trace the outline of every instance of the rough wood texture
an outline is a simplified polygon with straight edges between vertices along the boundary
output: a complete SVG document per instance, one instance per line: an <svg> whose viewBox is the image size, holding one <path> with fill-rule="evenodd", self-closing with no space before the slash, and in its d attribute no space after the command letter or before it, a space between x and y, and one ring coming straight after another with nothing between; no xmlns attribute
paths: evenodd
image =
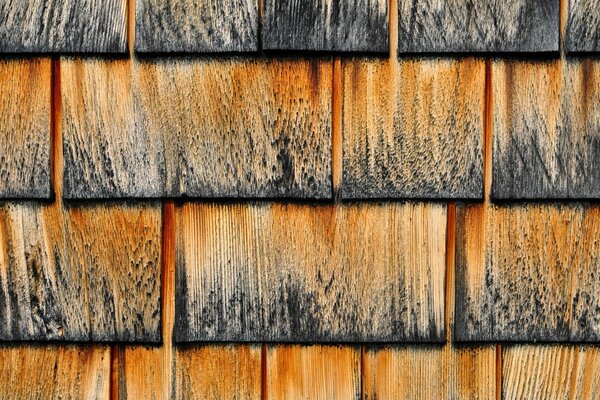
<svg viewBox="0 0 600 400"><path fill-rule="evenodd" d="M259 13L257 0L223 0L215 2L208 0L137 0L136 5L136 27L135 50L139 52L156 52L160 53L171 52L249 52L258 50L258 33Z"/></svg>
<svg viewBox="0 0 600 400"><path fill-rule="evenodd" d="M364 400L381 399L433 399L496 400L495 390L496 366L495 346L455 347L408 346L389 348L366 348L363 375Z"/></svg>
<svg viewBox="0 0 600 400"><path fill-rule="evenodd" d="M0 53L123 53L127 51L126 16L126 0L3 0L0 4Z"/></svg>
<svg viewBox="0 0 600 400"><path fill-rule="evenodd" d="M600 52L600 0L569 0L568 19L566 35L566 49L570 52Z"/></svg>
<svg viewBox="0 0 600 400"><path fill-rule="evenodd" d="M348 400L361 398L361 356L360 347L348 346L302 346L295 345L291 346L273 346L268 348L267 353L266 390L267 388L266 398L273 400L302 399L313 399Z"/></svg>
<svg viewBox="0 0 600 400"><path fill-rule="evenodd" d="M435 204L308 205L254 203L250 204L187 204L177 211L176 337L176 341L292 341L296 342L389 341L442 341L444 336L444 274L446 207Z"/></svg>
<svg viewBox="0 0 600 400"><path fill-rule="evenodd" d="M564 59L551 61L494 61L492 74L493 106L493 176L492 197L496 199L567 199L600 198L600 81L600 62L589 59Z"/></svg>
<svg viewBox="0 0 600 400"><path fill-rule="evenodd" d="M5 346L0 346L0 396L3 400L38 399L108 399L109 393L110 371L110 348L103 346L91 346L87 347L75 346Z"/></svg>
<svg viewBox="0 0 600 400"><path fill-rule="evenodd" d="M51 205L29 204L7 204L0 207L0 340L149 341L160 341L160 211L157 205L147 207L130 204L62 206L56 203Z"/></svg>
<svg viewBox="0 0 600 400"><path fill-rule="evenodd" d="M388 0L314 0L306 1L294 0L290 1L282 0L264 0L263 33L262 37L264 50L304 50L327 51L368 52L387 53L389 49L388 16Z"/></svg>
<svg viewBox="0 0 600 400"><path fill-rule="evenodd" d="M473 52L557 52L559 48L559 0L467 0L459 1L437 0L402 0L397 2L399 7L399 53L450 53Z"/></svg>
<svg viewBox="0 0 600 400"><path fill-rule="evenodd" d="M49 59L12 60L3 58L0 62L0 198L49 198L52 193L50 175L50 106L51 64Z"/></svg>
<svg viewBox="0 0 600 400"><path fill-rule="evenodd" d="M600 351L599 347L573 346L516 345L503 348L502 398L507 400L528 399L551 400L590 400L600 398L600 382L597 378L600 373Z"/></svg>
<svg viewBox="0 0 600 400"><path fill-rule="evenodd" d="M461 206L457 213L457 276L455 336L457 340L482 341L571 341L594 342L600 340L600 274L597 269L600 264L600 208L587 204L551 205L484 206L478 205Z"/></svg>
<svg viewBox="0 0 600 400"><path fill-rule="evenodd" d="M331 198L331 92L332 62L300 60L188 59L141 61L72 60L64 60L62 68L65 198L169 197Z"/></svg>
<svg viewBox="0 0 600 400"><path fill-rule="evenodd" d="M191 399L205 400L218 399L232 399L247 400L261 398L261 351L260 346L232 345L220 345L218 346L186 346L177 348L176 355L175 388L175 398L184 400Z"/></svg>
<svg viewBox="0 0 600 400"><path fill-rule="evenodd" d="M421 60L404 60L400 64L374 60L365 61L355 60L342 62L343 118L343 173L342 196L347 199L378 198L464 198L481 199L483 195L483 150L485 67L484 61L471 59L455 60Z"/></svg>

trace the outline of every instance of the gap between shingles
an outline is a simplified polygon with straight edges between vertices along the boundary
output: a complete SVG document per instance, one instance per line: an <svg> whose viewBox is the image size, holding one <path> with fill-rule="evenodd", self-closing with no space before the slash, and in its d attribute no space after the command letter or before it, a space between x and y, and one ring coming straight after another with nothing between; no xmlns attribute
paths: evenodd
<svg viewBox="0 0 600 400"><path fill-rule="evenodd" d="M332 102L332 140L331 144L332 148L332 177L333 197L335 201L339 201L341 197L342 171L343 165L343 144L342 121L342 89L341 62L340 58L336 57L333 62Z"/></svg>
<svg viewBox="0 0 600 400"><path fill-rule="evenodd" d="M111 400L118 400L119 398L119 350L119 345L115 344L111 346L110 353L111 363L110 361L109 382L109 395Z"/></svg>
<svg viewBox="0 0 600 400"><path fill-rule="evenodd" d="M162 240L161 279L161 312L163 347L163 372L165 375L163 381L164 386L163 391L167 398L171 397L173 386L173 375L174 363L172 334L174 323L175 301L175 242L176 238L175 219L176 218L174 201L166 199L163 203L162 221L163 219Z"/></svg>
<svg viewBox="0 0 600 400"><path fill-rule="evenodd" d="M495 398L498 400L502 400L502 362L503 364L502 357L502 346L499 342L496 346L496 377L495 375L496 383L496 394Z"/></svg>
<svg viewBox="0 0 600 400"><path fill-rule="evenodd" d="M446 264L445 295L445 325L447 342L451 343L453 335L452 334L452 324L454 300L455 259L456 233L456 204L453 202L448 204L447 209L446 243Z"/></svg>
<svg viewBox="0 0 600 400"><path fill-rule="evenodd" d="M267 400L268 397L267 392L267 345L264 343L262 343L261 348L261 400Z"/></svg>

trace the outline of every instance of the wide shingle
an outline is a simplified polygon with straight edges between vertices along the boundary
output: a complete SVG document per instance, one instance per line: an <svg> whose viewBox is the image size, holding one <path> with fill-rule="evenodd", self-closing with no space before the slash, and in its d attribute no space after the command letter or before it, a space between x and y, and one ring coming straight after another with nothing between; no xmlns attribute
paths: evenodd
<svg viewBox="0 0 600 400"><path fill-rule="evenodd" d="M136 5L136 28L135 51L142 52L167 53L172 52L249 52L258 50L258 34L259 16L257 0L222 0L218 1L200 0L137 0Z"/></svg>
<svg viewBox="0 0 600 400"><path fill-rule="evenodd" d="M52 196L50 165L51 132L50 131L51 63L49 59L6 59L0 61L0 198L48 198Z"/></svg>
<svg viewBox="0 0 600 400"><path fill-rule="evenodd" d="M126 9L126 0L3 0L0 4L0 52L5 53L123 53L127 51Z"/></svg>
<svg viewBox="0 0 600 400"><path fill-rule="evenodd" d="M387 53L389 48L388 18L388 0L311 0L307 1L293 0L264 0L263 33L262 38L264 50L299 50L322 51L361 52L374 52Z"/></svg>
<svg viewBox="0 0 600 400"><path fill-rule="evenodd" d="M342 62L343 129L343 169L342 196L346 199L387 198L458 198L481 199L483 195L483 148L485 77L485 62L477 60L466 59L462 60L405 60L398 64L374 60L355 60Z"/></svg>
<svg viewBox="0 0 600 400"><path fill-rule="evenodd" d="M65 198L173 197L262 198L331 198L331 97L332 61L284 60L253 60L236 58L231 60L207 59L167 59L159 61L115 60L82 60L66 59L62 64L62 74Z"/></svg>
<svg viewBox="0 0 600 400"><path fill-rule="evenodd" d="M306 342L417 341L438 342L444 339L444 288L446 209L442 204L307 205L268 203L245 204L187 204L179 209L176 220L176 307L175 340L180 342L203 341L263 341Z"/></svg>
<svg viewBox="0 0 600 400"><path fill-rule="evenodd" d="M518 52L557 52L559 48L559 0L463 0L459 1L437 0L402 0L398 2L399 12L399 53L406 53Z"/></svg>
<svg viewBox="0 0 600 400"><path fill-rule="evenodd" d="M492 68L493 136L493 175L492 198L505 200L532 199L599 199L600 193L600 62L592 59L566 59L543 61L495 61Z"/></svg>

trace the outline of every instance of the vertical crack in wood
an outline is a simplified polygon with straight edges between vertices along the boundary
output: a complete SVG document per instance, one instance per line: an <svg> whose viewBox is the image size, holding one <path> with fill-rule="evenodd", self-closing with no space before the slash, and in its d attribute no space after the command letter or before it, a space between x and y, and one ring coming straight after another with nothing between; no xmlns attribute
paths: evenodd
<svg viewBox="0 0 600 400"><path fill-rule="evenodd" d="M261 400L267 400L268 397L267 392L267 347L266 343L262 343L261 348Z"/></svg>
<svg viewBox="0 0 600 400"><path fill-rule="evenodd" d="M365 399L365 376L366 372L365 363L366 362L365 357L365 345L361 345L360 354L360 399L363 400ZM391 350L387 350L385 351L389 351Z"/></svg>
<svg viewBox="0 0 600 400"><path fill-rule="evenodd" d="M496 400L502 400L502 346L499 342L496 346Z"/></svg>
<svg viewBox="0 0 600 400"><path fill-rule="evenodd" d="M448 204L447 209L446 251L446 266L445 299L445 325L447 342L450 343L453 337L452 333L454 301L455 257L456 235L456 204L453 202Z"/></svg>
<svg viewBox="0 0 600 400"><path fill-rule="evenodd" d="M60 56L54 56L51 62L51 111L50 115L51 153L51 178L54 191L55 200L60 203L62 192L62 166L63 162L62 151L62 114L61 91L61 81Z"/></svg>
<svg viewBox="0 0 600 400"><path fill-rule="evenodd" d="M110 356L111 358L109 376L109 384L110 400L119 400L119 345L115 344L111 346Z"/></svg>
<svg viewBox="0 0 600 400"><path fill-rule="evenodd" d="M175 208L174 201L170 200L165 200L163 206L163 224L162 239L161 302L162 335L163 339L163 365L164 381L163 396L168 399L172 397L173 391L174 367L173 344L172 334L174 324L175 302L175 219Z"/></svg>
<svg viewBox="0 0 600 400"><path fill-rule="evenodd" d="M484 137L484 206L487 206L491 194L493 174L492 161L493 147L492 128L493 130L492 121L492 62L490 58L485 61L485 102Z"/></svg>
<svg viewBox="0 0 600 400"><path fill-rule="evenodd" d="M332 140L331 144L332 148L332 177L333 197L336 202L341 199L341 191L343 168L343 143L342 120L342 88L341 65L341 59L337 56L333 62L333 77L332 100Z"/></svg>

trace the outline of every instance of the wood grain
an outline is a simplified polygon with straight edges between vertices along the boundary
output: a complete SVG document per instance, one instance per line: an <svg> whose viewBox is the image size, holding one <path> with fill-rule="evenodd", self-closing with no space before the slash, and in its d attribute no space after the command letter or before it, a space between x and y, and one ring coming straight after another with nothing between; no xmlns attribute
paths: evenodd
<svg viewBox="0 0 600 400"><path fill-rule="evenodd" d="M56 346L22 346L2 345L0 349L0 398L5 400L16 399L108 399L109 394L110 368L110 349L106 346L70 346L66 345Z"/></svg>
<svg viewBox="0 0 600 400"><path fill-rule="evenodd" d="M597 378L600 371L600 350L596 347L583 346L537 345L517 345L503 348L503 373L502 398L507 399L572 400L595 399L600 397L600 382Z"/></svg>
<svg viewBox="0 0 600 400"><path fill-rule="evenodd" d="M50 174L50 101L51 69L50 60L46 58L37 58L33 59L0 59L0 198L49 198L52 194Z"/></svg>
<svg viewBox="0 0 600 400"><path fill-rule="evenodd" d="M136 5L136 27L135 48L136 52L152 52L156 53L179 52L185 53L204 52L249 52L258 50L258 35L259 13L257 0L228 0L215 2L207 0L137 0Z"/></svg>
<svg viewBox="0 0 600 400"><path fill-rule="evenodd" d="M293 60L255 60L234 58L229 60L215 59L179 59L144 61L66 60L62 66L65 198L155 197L280 198L331 198L331 98L332 62Z"/></svg>
<svg viewBox="0 0 600 400"><path fill-rule="evenodd" d="M600 198L600 117L599 109L600 99L600 62L592 59L566 59L543 61L498 61L493 63L492 79L493 93L493 177L492 196L496 199L571 199Z"/></svg>
<svg viewBox="0 0 600 400"><path fill-rule="evenodd" d="M126 0L31 0L27 1L17 0L5 0L0 3L0 53L125 53L127 49L126 22Z"/></svg>
<svg viewBox="0 0 600 400"><path fill-rule="evenodd" d="M597 270L600 263L600 208L587 204L535 204L506 206L492 205L485 208L480 205L461 206L457 212L457 221L456 340L481 341L568 341L597 342L600 337L600 322L597 311L600 306L600 275Z"/></svg>
<svg viewBox="0 0 600 400"><path fill-rule="evenodd" d="M377 399L447 399L492 400L496 399L495 387L496 367L495 346L455 347L448 345L441 347L433 346L412 346L402 347L368 347L365 356L363 376L364 400Z"/></svg>
<svg viewBox="0 0 600 400"><path fill-rule="evenodd" d="M114 204L67 206L63 208L60 203L45 205L34 203L0 205L0 340L137 341L160 341L160 265L160 211L157 205Z"/></svg>
<svg viewBox="0 0 600 400"><path fill-rule="evenodd" d="M566 49L570 52L600 52L600 0L569 0L568 17L566 36Z"/></svg>
<svg viewBox="0 0 600 400"><path fill-rule="evenodd" d="M347 199L382 198L458 198L481 199L483 195L483 150L485 67L484 61L472 59L452 60L420 59L416 60L403 60L399 64L385 60L351 60L342 62L343 118L343 172L342 195Z"/></svg>
<svg viewBox="0 0 600 400"><path fill-rule="evenodd" d="M186 204L177 211L176 276L176 304L175 341L267 341L318 342L417 341L438 342L444 339L444 279L446 208L440 204L309 205L268 203L243 204Z"/></svg>
<svg viewBox="0 0 600 400"><path fill-rule="evenodd" d="M292 345L286 346L276 345L268 347L267 354L266 386L267 390L266 398L273 400L300 399L345 399L360 399L361 379L361 357L360 346L324 346L316 345L306 346Z"/></svg>
<svg viewBox="0 0 600 400"><path fill-rule="evenodd" d="M399 10L398 48L401 53L519 52L559 52L559 0L472 0L457 1L435 0L407 0L398 2Z"/></svg>
<svg viewBox="0 0 600 400"><path fill-rule="evenodd" d="M384 0L356 0L348 1L326 0L294 1L276 0L264 0L263 31L263 48L267 50L297 50L387 53L389 49L388 16L388 2Z"/></svg>

